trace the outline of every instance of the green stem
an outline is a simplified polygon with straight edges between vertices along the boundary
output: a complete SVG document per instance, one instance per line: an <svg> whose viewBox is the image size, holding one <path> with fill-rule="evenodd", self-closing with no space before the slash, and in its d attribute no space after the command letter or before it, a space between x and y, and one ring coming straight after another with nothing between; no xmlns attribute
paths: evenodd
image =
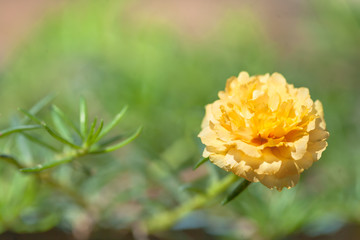
<svg viewBox="0 0 360 240"><path fill-rule="evenodd" d="M193 210L201 208L214 198L228 189L228 187L238 180L239 180L239 177L233 174L229 174L224 178L221 181L213 183L209 188L206 193L199 194L185 202L180 206L174 209L175 210L166 211L150 218L143 223L143 226L148 233L152 233L168 229L172 226L182 218L193 211Z"/></svg>
<svg viewBox="0 0 360 240"><path fill-rule="evenodd" d="M64 164L74 160L75 156L69 156L64 158L63 158L59 160L54 161L45 163L43 164L39 164L36 166L35 167L23 168L20 169L20 172L28 173L33 172L39 172L47 169L52 168L56 166Z"/></svg>
<svg viewBox="0 0 360 240"><path fill-rule="evenodd" d="M86 155L88 153L88 149L84 148L85 149L81 149L69 152L59 159L58 159L44 163L45 164L37 164L39 165L32 167L18 169L21 171L19 172L29 173L38 172L55 167L72 161L76 159Z"/></svg>

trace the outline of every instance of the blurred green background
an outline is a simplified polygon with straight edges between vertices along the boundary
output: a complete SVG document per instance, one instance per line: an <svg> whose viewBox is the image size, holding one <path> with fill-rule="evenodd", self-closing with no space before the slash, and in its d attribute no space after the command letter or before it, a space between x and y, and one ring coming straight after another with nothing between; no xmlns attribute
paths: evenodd
<svg viewBox="0 0 360 240"><path fill-rule="evenodd" d="M323 237L330 239L347 226L357 226L348 236L360 236L360 152L359 144L360 127L360 2L347 0L291 1L207 1L203 0L169 1L162 0L138 1L93 0L52 2L38 1L43 17L36 17L36 24L29 24L31 17L27 16L27 35L21 41L8 37L9 29L21 27L12 21L0 24L1 34L9 40L2 42L3 57L0 66L0 128L9 126L18 107L29 108L40 99L52 93L57 95L55 102L73 116L77 115L79 98L84 95L89 103L91 116L104 116L106 121L128 103L129 111L119 129L127 133L142 124L145 130L135 142L113 154L90 160L83 163L96 172L90 177L73 174L72 166L61 166L58 170L61 181L75 188L90 202L94 209L87 211L80 208L69 199L37 183L31 177L22 175L0 161L0 232L8 231L22 233L45 231L55 227L83 239L90 233L106 229L105 234L114 231L134 231L134 223L147 216L178 205L193 195L184 189L190 184L201 188L225 173L210 164L206 164L194 172L190 169L201 156L202 146L197 136L204 113L204 106L217 98L217 92L223 89L227 78L247 70L251 75L278 72L282 73L290 84L309 88L313 99L320 99L324 105L325 117L330 135L328 147L320 161L302 175L300 183L294 188L280 192L270 190L259 184L254 184L238 198L223 208L216 200L205 209L194 212L177 224L174 229L153 239L301 239ZM25 163L36 164L28 149L17 154ZM20 11L27 11L19 6L13 6L13 19L26 18ZM1 151L7 151L6 138L0 140ZM113 239L132 239L131 235L126 235ZM197 232L188 233L192 229L202 229Z"/></svg>

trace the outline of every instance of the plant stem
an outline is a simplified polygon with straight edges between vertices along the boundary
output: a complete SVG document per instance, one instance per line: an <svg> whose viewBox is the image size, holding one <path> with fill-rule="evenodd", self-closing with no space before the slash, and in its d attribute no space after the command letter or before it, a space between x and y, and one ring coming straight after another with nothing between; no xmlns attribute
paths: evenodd
<svg viewBox="0 0 360 240"><path fill-rule="evenodd" d="M81 149L80 149L64 153L62 157L58 159L44 163L45 164L38 164L37 166L31 167L24 168L26 167L24 167L20 169L19 168L20 172L28 173L32 173L32 172L36 173L51 168L70 162L76 159L84 156L89 153L87 148L83 148Z"/></svg>
<svg viewBox="0 0 360 240"><path fill-rule="evenodd" d="M215 197L228 189L228 187L238 180L239 180L239 177L233 174L229 174L220 181L212 184L206 192L207 193L198 194L181 205L173 210L166 211L150 218L146 220L143 224L144 229L149 233L152 233L168 229L181 219L194 210L202 207L205 205Z"/></svg>

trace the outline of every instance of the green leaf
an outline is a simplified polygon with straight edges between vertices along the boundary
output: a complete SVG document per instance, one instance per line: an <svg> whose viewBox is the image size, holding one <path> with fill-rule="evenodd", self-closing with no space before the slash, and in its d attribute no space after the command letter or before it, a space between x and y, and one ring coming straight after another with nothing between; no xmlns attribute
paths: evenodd
<svg viewBox="0 0 360 240"><path fill-rule="evenodd" d="M251 182L245 179L243 179L228 195L221 203L223 205L227 204L235 198L248 187Z"/></svg>
<svg viewBox="0 0 360 240"><path fill-rule="evenodd" d="M0 159L3 160L4 160L9 163L17 167L18 168L22 168L23 166L13 157L9 155L4 154L0 154Z"/></svg>
<svg viewBox="0 0 360 240"><path fill-rule="evenodd" d="M25 110L21 109L19 110L24 113L27 116L34 121L38 123L53 137L60 142L61 142L72 147L73 148L78 149L82 148L81 147L72 143L65 139L59 134L53 130L49 127L47 125L44 121L42 121L30 113Z"/></svg>
<svg viewBox="0 0 360 240"><path fill-rule="evenodd" d="M203 164L208 161L209 161L209 157L205 158L203 158L198 161L193 168L193 170L195 170Z"/></svg>
<svg viewBox="0 0 360 240"><path fill-rule="evenodd" d="M124 135L117 135L99 142L98 146L99 148L104 147L120 140L124 138Z"/></svg>
<svg viewBox="0 0 360 240"><path fill-rule="evenodd" d="M8 128L1 131L0 132L0 137L4 137L13 133L20 132L42 128L42 126L40 125L25 125L21 126L17 126Z"/></svg>
<svg viewBox="0 0 360 240"><path fill-rule="evenodd" d="M54 108L52 108L51 114L53 122L54 125L56 129L65 139L69 140L72 138L69 129L66 124L63 118L59 115L57 111L54 110Z"/></svg>
<svg viewBox="0 0 360 240"><path fill-rule="evenodd" d="M38 137L33 136L24 132L22 132L23 137L24 136L31 141L38 144L43 146L47 148L52 151L56 152L60 152L58 151L60 150L47 143L43 141Z"/></svg>
<svg viewBox="0 0 360 240"><path fill-rule="evenodd" d="M80 101L80 129L81 135L83 139L87 139L86 138L88 127L88 115L87 104L84 98L81 98Z"/></svg>
<svg viewBox="0 0 360 240"><path fill-rule="evenodd" d="M38 172L60 165L67 163L73 160L75 158L72 156L68 157L66 157L56 161L49 162L42 164L36 165L38 166L27 168L23 168L19 170L22 172L27 173L34 172Z"/></svg>
<svg viewBox="0 0 360 240"><path fill-rule="evenodd" d="M42 121L38 118L29 112L21 108L18 109L18 110L25 114L28 118L37 123L41 125L43 124L43 121Z"/></svg>
<svg viewBox="0 0 360 240"><path fill-rule="evenodd" d="M91 138L89 140L88 144L91 145L95 143L96 143L97 140L99 135L101 132L103 128L104 121L102 119L98 128Z"/></svg>
<svg viewBox="0 0 360 240"><path fill-rule="evenodd" d="M17 134L15 139L17 146L17 147L19 150L18 156L21 160L22 163L27 164L32 164L33 162L33 151L32 153L31 148L29 145L29 141L27 141L23 135L19 134Z"/></svg>
<svg viewBox="0 0 360 240"><path fill-rule="evenodd" d="M97 122L97 118L96 117L91 125L88 135L85 142L87 143L85 144L89 144L89 143L93 136Z"/></svg>
<svg viewBox="0 0 360 240"><path fill-rule="evenodd" d="M62 137L57 133L49 127L44 123L43 126L48 133L53 137L60 142L64 143L64 144L68 145L73 148L77 149L81 149L81 147L70 142Z"/></svg>
<svg viewBox="0 0 360 240"><path fill-rule="evenodd" d="M62 110L55 105L52 105L52 109L58 116L60 118L69 126L80 136L81 136L80 130L78 128L65 114Z"/></svg>
<svg viewBox="0 0 360 240"><path fill-rule="evenodd" d="M128 144L134 140L138 137L142 130L142 127L139 127L134 134L133 133L130 137L115 145L107 147L103 149L98 150L90 151L90 153L95 154L106 153L111 152L120 148Z"/></svg>
<svg viewBox="0 0 360 240"><path fill-rule="evenodd" d="M114 118L110 124L104 128L104 129L98 137L98 139L100 139L102 138L114 128L120 121L126 112L128 108L127 104Z"/></svg>
<svg viewBox="0 0 360 240"><path fill-rule="evenodd" d="M53 94L51 94L42 99L29 110L30 113L34 115L36 114L49 103L55 98L55 95Z"/></svg>

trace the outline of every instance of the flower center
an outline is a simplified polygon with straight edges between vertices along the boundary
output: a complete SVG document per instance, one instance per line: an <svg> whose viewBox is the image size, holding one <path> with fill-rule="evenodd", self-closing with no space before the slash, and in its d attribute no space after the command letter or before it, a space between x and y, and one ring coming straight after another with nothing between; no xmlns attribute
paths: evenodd
<svg viewBox="0 0 360 240"><path fill-rule="evenodd" d="M259 135L251 140L252 144L253 142L254 144L259 146L264 144L268 142L269 141L265 138L263 138L259 133Z"/></svg>

